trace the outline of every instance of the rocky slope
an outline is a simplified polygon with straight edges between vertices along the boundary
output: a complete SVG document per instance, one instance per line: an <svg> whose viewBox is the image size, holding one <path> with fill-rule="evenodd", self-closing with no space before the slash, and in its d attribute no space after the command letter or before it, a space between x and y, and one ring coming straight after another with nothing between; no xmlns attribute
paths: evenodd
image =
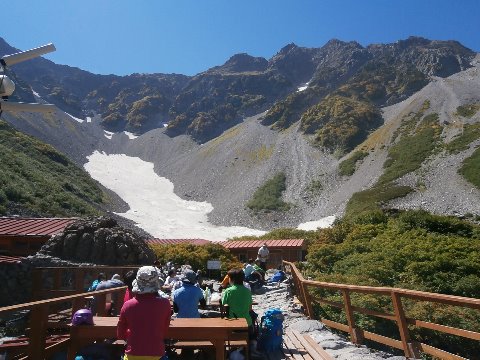
<svg viewBox="0 0 480 360"><path fill-rule="evenodd" d="M455 153L446 150L447 144L461 135L466 124L477 124L480 120L478 111L467 117L458 114L458 107L480 103L479 58L470 63L475 54L455 42L440 42L411 38L394 44L363 46L334 40L319 49L306 49L290 44L268 61L243 54L234 56L224 64L190 78L164 76L171 92L158 95L171 100L168 128L152 128L135 139L121 133L109 134L104 131L105 118L98 114L88 121L76 120L62 112L43 118L38 115L2 116L19 129L50 143L81 165L94 150L127 154L154 163L156 173L173 181L177 194L187 200L208 201L215 207L209 218L214 224L247 226L265 229L296 225L326 216L343 214L352 195L379 185L388 169L385 165L393 162L391 149L414 136L425 127L425 116L432 115L436 120L429 125L439 131L435 141L435 150L422 157L419 166L398 177L390 176L387 186L409 186L408 195L401 199L390 198L379 205L401 207L424 207L435 212L454 214L480 214L480 191L457 173L463 159L470 157L478 146L479 136L468 142L468 148ZM289 211L254 214L246 206L256 189L278 173L286 174L286 188L282 199L292 204ZM147 117L147 123L166 120L161 116L154 117L137 109L153 108L159 99L148 95L138 101L127 95L121 102L134 107L137 115ZM353 175L340 175L339 165L357 151L363 151L366 155L355 163ZM116 85L110 99L117 98L116 91L129 94L138 92ZM331 139L334 135L338 141L331 146L319 143L319 139ZM405 99L399 103L379 110L380 105L393 103ZM353 127L362 136L347 134ZM312 123L317 125L306 132L306 125ZM90 98L98 102L100 93ZM265 110L279 99L277 105ZM306 88L296 89L308 82ZM341 143L349 138L355 141ZM334 119L346 119L340 123Z"/></svg>

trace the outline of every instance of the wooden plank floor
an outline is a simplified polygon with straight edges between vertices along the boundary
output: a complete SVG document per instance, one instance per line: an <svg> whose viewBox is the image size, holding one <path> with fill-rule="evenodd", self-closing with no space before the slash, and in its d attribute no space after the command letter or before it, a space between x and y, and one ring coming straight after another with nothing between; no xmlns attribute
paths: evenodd
<svg viewBox="0 0 480 360"><path fill-rule="evenodd" d="M297 331L287 331L283 336L282 348L276 351L268 352L265 356L270 360L280 360L284 359L295 360L332 360L332 357L318 344L308 335L301 334Z"/></svg>

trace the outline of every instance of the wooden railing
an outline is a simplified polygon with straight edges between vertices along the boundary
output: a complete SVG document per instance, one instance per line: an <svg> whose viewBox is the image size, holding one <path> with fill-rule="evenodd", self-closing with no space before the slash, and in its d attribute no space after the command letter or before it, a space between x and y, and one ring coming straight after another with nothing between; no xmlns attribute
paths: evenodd
<svg viewBox="0 0 480 360"><path fill-rule="evenodd" d="M314 318L313 304L326 305L344 310L347 324L344 324L324 318L319 319L328 327L349 333L352 343L361 344L365 338L390 347L402 350L407 358L419 358L422 352L441 359L452 360L464 360L465 358L423 343L411 340L408 324L420 328L429 329L446 334L455 335L467 339L475 340L480 342L480 333L411 318L406 316L404 307L401 299L406 299L480 310L480 300L470 298L394 288L361 286L319 282L305 279L293 263L283 261L286 272L291 274L293 280L296 296L302 304L308 317ZM395 339L360 329L355 322L355 312L388 320L395 322L399 332L400 340ZM369 294L377 296L390 297L394 313L387 313L359 307L352 305L351 296L355 293ZM343 301L339 302L332 301L315 296L308 290L313 288L336 291L341 294Z"/></svg>
<svg viewBox="0 0 480 360"><path fill-rule="evenodd" d="M111 294L115 294L119 300L118 304L119 308L123 305L123 298L127 286L110 289L72 295L22 304L9 306L0 308L0 319L7 313L23 311L24 310L30 310L29 321L29 326L27 330L29 339L26 356L19 358L23 360L28 359L35 360L47 358L56 352L67 347L69 342L69 338L49 346L46 346L47 332L50 327L49 315L56 312L58 306L67 304L72 307L70 316L76 311L84 307L86 302L86 299L94 294L97 302L97 314L100 316L105 316L105 307L107 295Z"/></svg>
<svg viewBox="0 0 480 360"><path fill-rule="evenodd" d="M94 279L96 279L99 273L104 273L109 280L114 274L118 274L122 276L127 272L131 270L138 269L138 266L90 266L88 267L41 267L33 269L32 278L32 300L37 300L60 297L82 293L88 288Z"/></svg>
<svg viewBox="0 0 480 360"><path fill-rule="evenodd" d="M8 313L17 313L29 309L28 344L26 355L20 359L43 359L68 346L69 338L48 346L46 341L48 330L66 326L66 324L60 324L53 322L49 318L61 309L71 309L70 318L73 313L86 305L89 298L95 295L96 309L96 314L100 316L106 316L106 308L107 298L115 297L117 310L121 308L126 286L92 292L86 292L86 290L101 271L109 279L116 273L123 275L130 270L138 269L138 266L93 266L89 267L47 267L34 269L32 275L32 302L0 308L0 319Z"/></svg>

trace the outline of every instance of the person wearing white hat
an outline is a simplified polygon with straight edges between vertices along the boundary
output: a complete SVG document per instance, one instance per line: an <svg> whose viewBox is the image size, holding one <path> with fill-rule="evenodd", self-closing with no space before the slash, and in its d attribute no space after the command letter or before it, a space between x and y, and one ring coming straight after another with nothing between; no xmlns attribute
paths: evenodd
<svg viewBox="0 0 480 360"><path fill-rule="evenodd" d="M165 353L164 338L170 323L171 313L170 303L167 299L157 296L160 289L159 275L154 266L144 266L138 270L136 278L133 282L132 291L136 297L125 302L121 310L117 328L117 337L127 341L124 360L141 360L160 359Z"/></svg>

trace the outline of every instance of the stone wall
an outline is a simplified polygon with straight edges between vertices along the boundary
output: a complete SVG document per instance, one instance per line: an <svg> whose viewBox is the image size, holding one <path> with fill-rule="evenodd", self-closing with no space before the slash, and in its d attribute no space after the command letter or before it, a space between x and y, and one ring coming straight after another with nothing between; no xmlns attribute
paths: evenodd
<svg viewBox="0 0 480 360"><path fill-rule="evenodd" d="M82 266L107 265L113 266L120 265L152 265L155 259L155 255L142 238L131 230L118 226L116 220L106 217L82 219L67 226L63 232L52 237L41 249L36 255L24 258L18 263L0 263L0 307L32 301L32 272L34 268L39 267ZM53 280L50 276L43 279L47 287Z"/></svg>

